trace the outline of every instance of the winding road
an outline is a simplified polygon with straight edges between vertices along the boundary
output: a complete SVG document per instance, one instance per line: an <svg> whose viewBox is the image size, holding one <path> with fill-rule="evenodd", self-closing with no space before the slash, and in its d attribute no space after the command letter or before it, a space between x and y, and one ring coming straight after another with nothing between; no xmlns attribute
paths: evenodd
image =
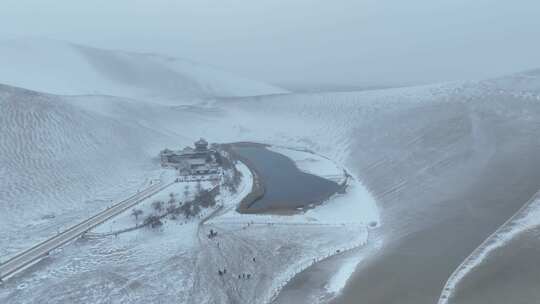
<svg viewBox="0 0 540 304"><path fill-rule="evenodd" d="M159 181L146 189L110 207L78 224L73 226L62 232L38 244L31 248L16 255L0 265L0 281L17 272L23 269L42 258L46 256L52 251L79 237L90 230L111 218L136 205L146 199L163 190L175 182L170 182L166 183Z"/></svg>

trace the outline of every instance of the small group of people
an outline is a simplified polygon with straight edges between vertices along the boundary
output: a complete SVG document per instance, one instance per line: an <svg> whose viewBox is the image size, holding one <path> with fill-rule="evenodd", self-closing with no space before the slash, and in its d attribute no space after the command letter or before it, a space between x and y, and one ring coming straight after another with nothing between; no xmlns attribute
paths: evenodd
<svg viewBox="0 0 540 304"><path fill-rule="evenodd" d="M211 239L217 236L218 235L217 231L215 231L212 229L210 229L210 233L208 234L208 238Z"/></svg>
<svg viewBox="0 0 540 304"><path fill-rule="evenodd" d="M251 274L247 273L241 273L243 274L238 274L238 279L249 279L251 278ZM223 270L219 269L218 271L218 275L221 276L225 275L227 272L228 271L224 268ZM256 258L254 257L253 256L252 260L255 264L256 261ZM213 231L212 229L210 232L210 235L212 235ZM216 233L217 235L217 232Z"/></svg>

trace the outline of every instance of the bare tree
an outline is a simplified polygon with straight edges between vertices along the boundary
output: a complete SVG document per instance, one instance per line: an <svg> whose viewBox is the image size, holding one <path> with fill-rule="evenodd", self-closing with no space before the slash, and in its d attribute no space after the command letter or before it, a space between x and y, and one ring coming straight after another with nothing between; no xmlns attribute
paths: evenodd
<svg viewBox="0 0 540 304"><path fill-rule="evenodd" d="M139 209L133 209L132 212L132 216L134 216L136 221L136 225L138 224L138 220L139 216L141 216L143 213L143 211Z"/></svg>
<svg viewBox="0 0 540 304"><path fill-rule="evenodd" d="M168 205L169 204L171 206L175 204L176 203L176 199L175 194L171 192L169 195Z"/></svg>
<svg viewBox="0 0 540 304"><path fill-rule="evenodd" d="M232 167L232 163L230 159L227 155L223 155L219 154L219 158L218 162L222 167L223 168L227 170L231 168Z"/></svg>
<svg viewBox="0 0 540 304"><path fill-rule="evenodd" d="M206 208L210 207L215 205L215 196L209 191L205 189L202 189L200 193L199 192L195 198L195 201L203 207Z"/></svg>
<svg viewBox="0 0 540 304"><path fill-rule="evenodd" d="M190 202L185 202L180 208L182 212L183 212L185 217L188 218L192 215L192 203Z"/></svg>
<svg viewBox="0 0 540 304"><path fill-rule="evenodd" d="M238 187L241 181L242 175L242 173L235 168L234 171L233 180L233 184L234 182L235 187Z"/></svg>
<svg viewBox="0 0 540 304"><path fill-rule="evenodd" d="M152 204L152 206L157 212L161 212L163 209L163 205L164 205L162 201L154 201Z"/></svg>
<svg viewBox="0 0 540 304"><path fill-rule="evenodd" d="M166 209L167 214L172 214L173 216L176 212L177 207L176 207L173 205L169 205Z"/></svg>
<svg viewBox="0 0 540 304"><path fill-rule="evenodd" d="M199 194L202 190L202 185L200 180L198 180L196 186L196 194Z"/></svg>
<svg viewBox="0 0 540 304"><path fill-rule="evenodd" d="M152 228L158 228L162 226L163 224L159 216L153 215L149 215L149 216L145 218L144 223L146 226L150 226Z"/></svg>
<svg viewBox="0 0 540 304"><path fill-rule="evenodd" d="M186 201L190 193L189 186L187 183L184 188L184 193L183 191L184 197L184 198Z"/></svg>
<svg viewBox="0 0 540 304"><path fill-rule="evenodd" d="M240 171L236 170L237 169L233 167L230 174L225 174L223 184L228 188L231 193L236 193L239 185L240 184L242 175Z"/></svg>
<svg viewBox="0 0 540 304"><path fill-rule="evenodd" d="M198 204L192 204L191 212L192 216L194 216L200 213L201 209L200 205Z"/></svg>
<svg viewBox="0 0 540 304"><path fill-rule="evenodd" d="M236 193L241 182L242 177L242 173L235 167L233 167L232 184L230 188L230 189L232 193Z"/></svg>

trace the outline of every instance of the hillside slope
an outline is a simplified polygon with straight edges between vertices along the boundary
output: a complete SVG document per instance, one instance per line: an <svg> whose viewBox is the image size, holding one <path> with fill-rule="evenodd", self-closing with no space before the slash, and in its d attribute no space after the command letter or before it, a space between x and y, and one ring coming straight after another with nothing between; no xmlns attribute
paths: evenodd
<svg viewBox="0 0 540 304"><path fill-rule="evenodd" d="M495 231L465 259L448 280L439 303L534 303L540 296L536 283L539 279L537 267L530 267L540 263L539 255L540 245L539 233L540 227L540 192L536 192L540 187L540 171L537 166L540 161L540 141L538 135L540 131L540 119L534 109L540 107L540 70L536 69L521 73L487 81L488 85L494 86L501 92L506 92L527 102L529 106L525 107L525 102L513 105L519 114L514 121L528 121L527 126L515 131L511 136L520 137L529 133L529 139L521 145L529 147L533 154L524 153L523 149L517 151L508 167L508 171L500 176L507 181L503 198L506 204L520 203L524 206ZM527 177L520 180L508 178L518 170L522 171L521 175ZM519 163L524 163L527 167L520 168Z"/></svg>
<svg viewBox="0 0 540 304"><path fill-rule="evenodd" d="M225 99L192 106L166 106L123 98L96 96L63 97L0 86L0 125L9 126L0 138L1 184L6 186L0 196L0 237L10 253L56 230L56 225L83 218L86 212L105 206L115 193L131 193L158 165L153 159L161 147L180 147L203 135L211 142L254 141L289 146L305 147L327 156L343 165L369 188L376 198L381 212L382 226L373 231L371 238L377 241L376 254L365 259L365 267L349 284L342 303L432 303L436 301L447 278L462 261L499 226L520 208L528 198L540 188L540 147L537 142L540 131L540 96L527 86L518 92L505 90L515 78L509 75L509 80L464 83L360 92L340 93L295 94ZM141 302L156 295L186 296L190 289L177 284L176 271L156 271L153 260L134 266L124 256L135 257L146 245L135 240L129 252L119 251L114 269L103 269L100 255L88 269L124 278L135 286ZM32 289L20 293L4 290L11 303L32 303L29 292L64 303L67 294L75 300L86 294L124 294L127 282L94 275L91 280L101 289L83 288L85 276L66 268L52 277L22 276L17 283L32 280ZM140 275L142 267L170 284L145 284L154 280ZM172 265L193 265L178 252ZM300 303L314 298L304 297L300 299L282 299L281 303ZM69 281L69 290L50 289L51 283L60 286ZM54 210L56 219L39 221L50 210ZM107 244L98 250L106 257L113 256ZM310 280L316 280L320 273L309 274Z"/></svg>
<svg viewBox="0 0 540 304"><path fill-rule="evenodd" d="M297 143L309 147L343 163L368 186L377 199L383 224L372 238L385 241L385 246L367 261L346 289L343 297L334 303L433 303L437 301L445 282L457 266L496 229L517 211L540 187L540 95L536 92L540 79L529 72L525 83L522 73L494 80L355 93L309 94L252 98L221 104L233 117L238 137L263 139L290 145ZM289 295L293 298L282 298L278 303L310 303L294 296L300 294L294 285ZM318 268L300 279L312 282L321 272ZM322 278L316 284L324 285L326 281ZM519 82L520 88L513 86Z"/></svg>
<svg viewBox="0 0 540 304"><path fill-rule="evenodd" d="M47 39L29 39L25 40L9 40L0 42L0 83L48 93L68 95L95 94L147 99L171 103L180 103L187 100L200 98L246 96L285 93L285 90L259 82L242 78L219 70L185 60L157 55L105 50Z"/></svg>
<svg viewBox="0 0 540 304"><path fill-rule="evenodd" d="M84 217L103 207L107 198L115 193L123 196L122 189L136 186L145 180L143 174L152 168L151 158L155 157L154 153L168 137L164 134L144 126L135 119L127 120L99 113L90 109L88 105L93 101L87 97L85 101L86 108L80 107L70 98L51 95L0 85L0 125L2 129L0 139L0 234L3 245L9 242L10 246L2 246L0 254L5 255L5 250L13 251L18 247L28 246L24 242L51 233L50 221L60 224L66 224L79 217Z"/></svg>

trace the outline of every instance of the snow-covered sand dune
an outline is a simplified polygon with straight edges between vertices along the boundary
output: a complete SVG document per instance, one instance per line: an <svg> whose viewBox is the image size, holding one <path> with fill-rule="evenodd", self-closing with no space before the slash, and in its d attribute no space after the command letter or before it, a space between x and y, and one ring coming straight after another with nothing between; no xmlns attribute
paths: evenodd
<svg viewBox="0 0 540 304"><path fill-rule="evenodd" d="M444 282L463 258L518 209L526 200L517 199L513 204L503 204L504 186L526 195L535 192L534 157L539 151L536 141L539 130L540 96L531 89L528 93L505 90L514 76L496 81L456 83L441 85L355 93L317 94L304 94L270 97L246 98L240 101L223 103L234 117L235 126L240 136L258 138L270 128L275 132L266 138L268 142L294 146L298 143L336 159L360 177L376 197L381 211L383 224L380 234L394 250L387 264L381 257L374 268L378 273L367 272L358 285L351 285L350 297L344 297L346 303L363 299L368 302L393 303L431 303L437 300ZM385 276L392 264L400 277L390 288L396 293L376 293L376 286L389 283ZM395 265L405 258L400 252L414 249L416 256L405 256L411 263ZM426 272L425 280L407 280L420 270ZM427 263L425 258L439 255L443 260ZM513 171L505 169L512 160L515 164ZM267 112L280 115L279 123ZM397 297L406 291L410 298ZM495 202L491 208L485 209L490 201ZM530 178L530 183L521 182Z"/></svg>
<svg viewBox="0 0 540 304"><path fill-rule="evenodd" d="M4 86L2 90L2 123L11 127L4 133L2 162L6 164L6 185L2 205L6 228L1 238L11 245L1 248L11 254L30 245L65 225L76 221L107 205L108 201L134 191L159 166L153 160L160 148L185 145L200 136L207 136L210 140L233 141L240 139L250 139L266 142L284 142L275 140L285 129L245 134L243 130L252 126L244 125L242 129L230 124L238 114L235 109L207 105L203 107L170 107L122 98L95 96L65 97L40 93ZM297 230L322 236L320 240L314 243L313 251L302 253L306 264L323 251L327 254L346 245L343 241L348 238L334 238L334 244L324 251L326 235L348 235L339 227L334 228L323 226ZM50 277L39 278L32 275L29 279L49 292ZM290 275L287 264L283 264L285 274ZM358 237L360 241L365 240L365 235L361 232ZM295 250L306 249L298 243ZM55 219L43 218L54 213ZM72 263L67 255L65 263ZM301 140L294 146L304 145ZM62 301L59 295L51 296ZM288 246L285 238L282 246Z"/></svg>
<svg viewBox="0 0 540 304"><path fill-rule="evenodd" d="M526 176L526 180L511 179L509 174L502 175L507 177L505 188L510 192L515 191L514 195L507 195L504 199L513 201L523 206L486 239L459 265L448 279L438 303L499 303L530 302L536 300L539 295L533 282L537 281L528 274L534 275L535 270L531 272L526 265L538 260L529 250L522 247L534 248L536 242L532 240L540 224L538 192L530 200L528 196L540 188L540 174L535 174L538 170L538 151L540 151L540 141L537 136L540 132L540 120L538 116L538 108L540 104L540 74L538 69L483 82L488 86L491 86L514 97L518 97L521 102L512 104L508 102L508 106L514 107L507 112L516 112L513 120L528 123L520 130L514 131L514 136L521 137L528 135L526 142L520 143L523 147L514 153L513 170L518 170L524 163L527 168L522 175ZM521 281L507 290L508 285L503 283L492 274L504 272L508 280ZM527 176L527 171L533 171Z"/></svg>
<svg viewBox="0 0 540 304"><path fill-rule="evenodd" d="M282 95L223 99L213 97L277 93L282 91L250 84L225 82L208 80L206 88L201 78L209 78L207 69L183 75L175 66L180 63L155 56L105 51L69 45L47 46L51 52L33 52L31 47L15 47L10 43L0 46L0 53L21 55L12 61L0 62L12 70L0 70L0 82L56 93L93 95L72 97L45 94L6 86L0 87L0 138L1 224L2 256L10 254L107 205L108 201L131 193L159 172L155 157L160 148L184 146L201 136L213 141L253 141L285 146L304 147L329 157L361 179L378 201L383 225L376 231L390 250L407 243L427 250L408 257L410 264L396 274L402 279L389 282L375 272L365 287L383 282L396 292L406 290L417 298L402 299L404 304L437 297L443 282L459 262L493 230L515 206L503 209L493 223L478 214L493 215L489 208L484 208L483 191L502 184L499 180L479 186L486 174L501 173L513 157L528 157L536 151L530 141L538 134L540 111L538 94L528 88L537 83L534 79L518 92L505 89L515 78L475 83L461 83L361 92ZM47 296L53 303L67 303L85 297L95 302L107 302L107 294L119 301L151 303L169 299L190 299L187 293L194 284L190 272L197 261L189 252L193 235L175 244L186 233L193 233L196 228L193 224L176 231L174 226L163 240L147 231L118 244L111 240L77 242L39 266L51 270L41 278L39 273L17 277L9 284L22 290L30 283L37 296ZM323 236L334 235L347 237L348 231L324 231L308 228L294 236L286 235L287 229L279 230L274 241L289 259L298 254L309 260L325 248L334 250L342 245L337 238L329 243ZM259 232L252 230L230 235L226 246L237 243L250 252L258 252L265 248L258 240ZM190 107L168 106L153 101L194 97L211 99ZM0 294L9 303L32 302L29 290L11 292L5 289ZM366 259L361 264L384 267L404 258L389 254L390 264ZM472 227L477 217L482 219L473 231L465 231L457 238L452 222L459 221L461 229ZM365 297L391 303L393 294L375 294L367 291ZM295 241L307 235L316 240L310 248ZM426 272L425 280L406 280L419 269ZM192 299L228 299L216 290L216 297L195 295ZM199 264L207 259L219 262L222 257L208 253ZM423 263L424 255L446 259ZM342 283L341 279L330 286L334 293ZM526 177L510 170L507 177ZM96 93L122 96L118 97L95 96ZM42 70L51 72L52 78L39 71L40 64ZM20 62L20 70L14 69L13 62ZM152 247L164 250L163 254L155 253ZM519 161L518 168L523 168L527 161ZM215 221L223 229L233 229Z"/></svg>
<svg viewBox="0 0 540 304"><path fill-rule="evenodd" d="M520 93L527 96L532 96L540 94L540 85L539 81L540 73L540 69L533 69L527 71L489 80L486 80L484 83L491 86L495 86L501 90L512 92L519 94Z"/></svg>
<svg viewBox="0 0 540 304"><path fill-rule="evenodd" d="M163 102L179 104L195 99L214 97L263 95L268 94L285 93L285 90L264 83L242 78L220 70L185 60L152 54L145 54L106 50L46 39L20 39L0 41L0 83L56 94L73 95L87 94L92 95L109 95L148 99Z"/></svg>
<svg viewBox="0 0 540 304"><path fill-rule="evenodd" d="M494 231L516 212L540 187L539 161L540 147L537 137L540 131L540 97L531 90L526 94L506 91L501 84L509 85L501 79L495 86L492 81L465 84L447 99L453 103L437 107L418 109L408 116L398 115L391 116L391 128L380 123L372 125L374 130L378 129L388 134L389 140L378 137L387 147L383 149L374 145L371 155L380 154L381 161L373 163L364 170L368 185L374 185L378 188L384 185L393 185L378 198L383 210L383 223L387 223L380 234L394 237L392 249L378 258L372 259L350 286L347 293L338 303L348 303L361 300L371 303L431 303L436 302L447 279L458 265ZM391 269L395 274L393 284L386 287L395 292L389 293L374 292L375 285L387 282L388 277L383 274ZM414 280L407 280L415 273L423 273ZM402 262L406 257L407 263Z"/></svg>
<svg viewBox="0 0 540 304"><path fill-rule="evenodd" d="M536 277L537 269L529 269L530 264L535 263L539 260L534 253L539 242L537 235L540 224L540 191L512 217L491 235L467 257L449 278L439 300L439 304L454 303L506 303L522 301L529 303L534 302L539 296L536 286L537 281L530 276ZM491 277L491 273L504 272L506 281L519 281L521 283L506 290L507 286L500 279ZM517 259L518 255L522 260Z"/></svg>
<svg viewBox="0 0 540 304"><path fill-rule="evenodd" d="M0 234L4 245L0 250L3 257L9 252L26 247L37 239L54 231L52 224L65 224L71 220L87 215L90 210L95 211L98 206L104 207L100 192L107 192L125 196L119 192L130 184L133 188L145 180L143 174L152 165L150 160L154 153L167 138L164 134L143 126L135 120L116 119L78 106L68 98L35 92L2 85L0 89L0 124L2 128L0 139L0 181L2 185L0 189ZM100 201L94 206L93 201Z"/></svg>

